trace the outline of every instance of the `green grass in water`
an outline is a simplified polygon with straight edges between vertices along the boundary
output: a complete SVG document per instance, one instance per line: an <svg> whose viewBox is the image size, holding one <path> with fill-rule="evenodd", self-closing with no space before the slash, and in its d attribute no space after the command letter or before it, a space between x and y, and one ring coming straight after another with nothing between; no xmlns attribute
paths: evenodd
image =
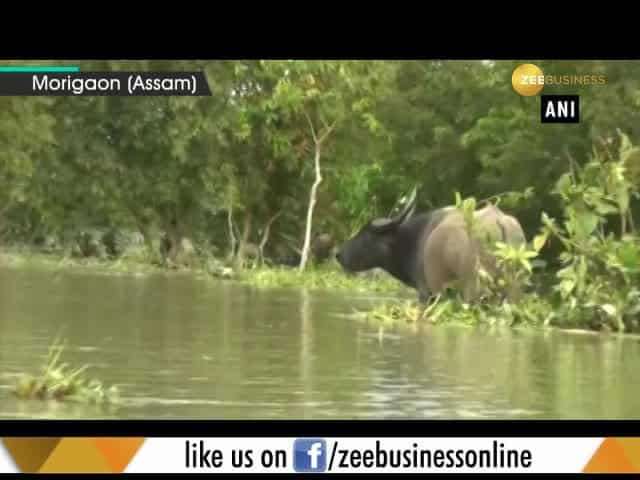
<svg viewBox="0 0 640 480"><path fill-rule="evenodd" d="M296 268L278 267L266 267L246 270L239 274L239 279L243 282L258 288L306 288L316 290L325 290L361 293L383 293L396 294L407 289L397 281L386 275L375 278L348 275L333 266L310 266L304 272L299 272Z"/></svg>
<svg viewBox="0 0 640 480"><path fill-rule="evenodd" d="M414 301L404 301L398 300L381 304L367 311L357 311L354 317L378 323L382 325L392 325L423 322L435 324L442 323L455 323L469 325L537 325L544 326L548 325L552 319L554 310L549 302L537 296L531 295L524 297L517 305L506 302L494 302L470 304L465 303L455 297L447 296L438 297L432 302L424 305Z"/></svg>
<svg viewBox="0 0 640 480"><path fill-rule="evenodd" d="M67 363L61 362L60 358L64 349L64 345L57 341L50 347L46 361L39 375L24 374L18 380L13 393L20 398L24 399L57 400L69 400L95 404L102 404L106 403L113 404L118 402L119 393L116 385L106 388L100 381L86 377L87 364L72 370Z"/></svg>
<svg viewBox="0 0 640 480"><path fill-rule="evenodd" d="M151 273L163 270L160 266L151 263L142 257L133 255L129 256L124 255L117 259L89 257L85 258L75 258L69 255L44 253L25 250L14 249L0 253L0 266L4 266L20 268L32 268L54 270L81 269L92 272L107 273Z"/></svg>

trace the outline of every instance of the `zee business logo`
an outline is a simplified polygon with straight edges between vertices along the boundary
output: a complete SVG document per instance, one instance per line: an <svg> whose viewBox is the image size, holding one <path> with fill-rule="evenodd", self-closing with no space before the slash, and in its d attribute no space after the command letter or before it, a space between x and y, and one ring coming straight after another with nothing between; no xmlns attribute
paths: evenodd
<svg viewBox="0 0 640 480"><path fill-rule="evenodd" d="M601 74L561 75L545 75L539 67L533 64L524 64L519 66L513 71L512 78L512 85L515 91L521 95L526 96L532 96L536 95L542 90L545 85L580 86L599 85L605 85L607 82L606 76Z"/></svg>

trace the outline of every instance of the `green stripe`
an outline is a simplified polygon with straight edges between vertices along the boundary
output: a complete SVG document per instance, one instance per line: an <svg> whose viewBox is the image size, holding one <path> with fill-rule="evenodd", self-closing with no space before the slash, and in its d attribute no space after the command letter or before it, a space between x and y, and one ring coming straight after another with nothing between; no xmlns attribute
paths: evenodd
<svg viewBox="0 0 640 480"><path fill-rule="evenodd" d="M0 73L76 73L80 70L78 66L0 66Z"/></svg>

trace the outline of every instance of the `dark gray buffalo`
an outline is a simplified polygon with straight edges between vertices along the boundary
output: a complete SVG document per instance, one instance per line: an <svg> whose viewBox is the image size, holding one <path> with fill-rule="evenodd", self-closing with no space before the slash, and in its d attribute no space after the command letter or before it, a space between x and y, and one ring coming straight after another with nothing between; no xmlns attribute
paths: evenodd
<svg viewBox="0 0 640 480"><path fill-rule="evenodd" d="M471 236L461 213L454 207L445 207L426 213L414 214L416 203L415 189L403 211L394 217L374 219L362 228L358 234L343 245L335 257L346 272L359 272L377 268L381 268L400 281L417 290L421 301L425 301L433 295L437 295L450 285L461 288L465 301L472 301L478 298L480 292L478 286L478 267L481 266L492 275L497 275L495 260L488 252L486 241L500 241L514 245L525 243L525 235L518 221L491 204L474 212L474 223L485 238L480 239L478 235ZM518 286L507 286L513 296L519 295Z"/></svg>
<svg viewBox="0 0 640 480"><path fill-rule="evenodd" d="M323 262L333 256L331 251L334 249L335 243L334 239L332 235L328 233L323 233L316 235L311 244L311 250L315 259L319 262Z"/></svg>

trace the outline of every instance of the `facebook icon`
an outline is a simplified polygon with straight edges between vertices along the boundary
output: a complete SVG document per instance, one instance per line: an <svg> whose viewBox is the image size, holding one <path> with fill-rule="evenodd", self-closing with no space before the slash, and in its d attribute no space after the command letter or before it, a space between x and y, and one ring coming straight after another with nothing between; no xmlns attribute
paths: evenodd
<svg viewBox="0 0 640 480"><path fill-rule="evenodd" d="M324 472L326 468L326 443L324 439L296 439L294 443L294 468L296 472Z"/></svg>

